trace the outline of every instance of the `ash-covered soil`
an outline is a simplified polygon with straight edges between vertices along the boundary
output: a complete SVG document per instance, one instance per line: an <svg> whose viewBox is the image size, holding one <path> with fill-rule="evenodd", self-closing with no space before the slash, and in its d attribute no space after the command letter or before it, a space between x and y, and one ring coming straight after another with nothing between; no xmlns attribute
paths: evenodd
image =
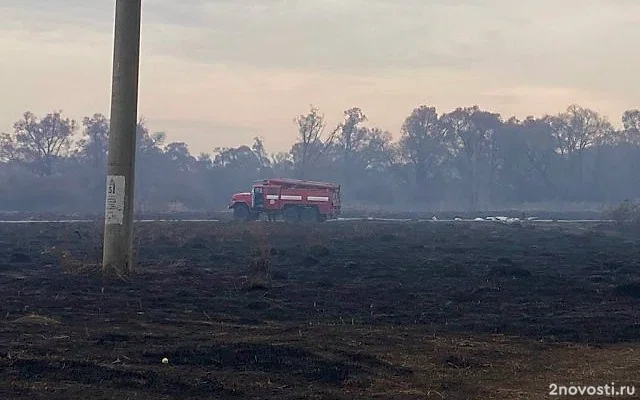
<svg viewBox="0 0 640 400"><path fill-rule="evenodd" d="M137 274L126 278L102 278L95 270L101 259L101 227L94 224L0 224L0 397L8 399L321 398L501 398L546 398L551 384L636 384L640 393L640 234L604 225L503 225L495 223L397 223L344 221L307 226L278 223L187 222L141 223L136 228Z"/></svg>

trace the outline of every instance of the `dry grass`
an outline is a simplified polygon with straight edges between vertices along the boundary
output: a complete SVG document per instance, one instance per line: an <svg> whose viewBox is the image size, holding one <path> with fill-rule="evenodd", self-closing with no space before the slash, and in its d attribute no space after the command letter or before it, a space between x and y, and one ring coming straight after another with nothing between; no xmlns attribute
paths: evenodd
<svg viewBox="0 0 640 400"><path fill-rule="evenodd" d="M637 373L640 369L639 344L622 344L599 347L559 343L547 344L525 339L511 338L499 335L489 336L466 336L430 333L422 327L367 327L359 325L313 326L294 331L281 329L276 326L260 329L221 325L216 327L216 342L222 346L238 343L269 343L296 348L315 349L316 356L339 362L345 362L362 371L354 374L332 393L338 397L350 393L359 398L462 399L539 399L547 397L550 384L567 385L602 385L613 382L617 385L640 385ZM252 376L252 387L277 387L280 383L272 375L262 377Z"/></svg>
<svg viewBox="0 0 640 400"><path fill-rule="evenodd" d="M615 206L609 208L605 213L606 216L614 221L619 225L626 224L638 225L640 222L640 204L625 200L625 201Z"/></svg>
<svg viewBox="0 0 640 400"><path fill-rule="evenodd" d="M247 290L266 289L270 287L272 282L272 269L271 252L272 248L269 243L269 237L268 232L264 224L255 224L251 231L243 233L248 244L252 255L248 270L248 278L246 288Z"/></svg>
<svg viewBox="0 0 640 400"><path fill-rule="evenodd" d="M77 275L93 274L99 272L101 269L100 264L96 263L89 263L83 258L77 258L68 250L59 248L52 246L44 249L42 253L44 255L49 255L55 258L60 268L64 274Z"/></svg>
<svg viewBox="0 0 640 400"><path fill-rule="evenodd" d="M37 325L48 326L56 326L61 325L59 321L55 319L33 313L28 315L24 316L18 318L13 321L14 323L23 324Z"/></svg>

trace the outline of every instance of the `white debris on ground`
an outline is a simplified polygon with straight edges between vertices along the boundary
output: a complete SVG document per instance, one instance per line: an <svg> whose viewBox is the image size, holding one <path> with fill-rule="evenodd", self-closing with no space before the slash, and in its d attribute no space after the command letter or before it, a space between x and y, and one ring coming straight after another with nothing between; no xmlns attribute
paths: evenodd
<svg viewBox="0 0 640 400"><path fill-rule="evenodd" d="M328 220L327 222L343 222L366 221L403 222L437 222L441 223L450 222L494 222L504 224L513 224L530 222L541 223L610 223L615 221L603 219L596 219L590 220L586 219L578 220L550 219L541 219L537 217L516 218L501 216L491 216L471 218L470 219L455 217L452 219L440 219L435 215L428 219L390 218L364 217L354 217L348 218L342 217L335 219ZM0 220L0 224L21 224L44 223L93 223L98 222L95 220ZM159 219L155 220L151 219L141 219L134 222L139 223L168 222L209 222L218 223L223 221L215 219Z"/></svg>
<svg viewBox="0 0 640 400"><path fill-rule="evenodd" d="M517 218L517 217L494 216L489 216L482 218L483 217L478 217L472 220L477 222L486 221L490 221L497 222L505 224L511 224L524 222L528 222L538 220L538 218L536 217Z"/></svg>
<svg viewBox="0 0 640 400"><path fill-rule="evenodd" d="M522 221L518 218L516 218L501 216L496 216L494 217L486 217L486 220L498 222L505 224L510 224L519 223Z"/></svg>
<svg viewBox="0 0 640 400"><path fill-rule="evenodd" d="M440 220L436 215L431 218L432 221L453 221L476 222L496 222L504 224L513 224L525 222L538 221L544 221L537 218L538 217L529 217L523 218L500 216L494 216L478 217L471 219L466 219L458 217L455 217L451 220Z"/></svg>

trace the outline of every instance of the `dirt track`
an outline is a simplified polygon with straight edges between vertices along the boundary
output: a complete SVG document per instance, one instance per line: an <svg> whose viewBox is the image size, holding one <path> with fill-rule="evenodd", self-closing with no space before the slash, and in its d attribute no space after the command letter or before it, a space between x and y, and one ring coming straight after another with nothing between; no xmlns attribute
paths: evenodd
<svg viewBox="0 0 640 400"><path fill-rule="evenodd" d="M90 270L100 257L99 228L88 225L0 225L0 398L48 399L273 398L502 398L546 398L551 383L583 385L612 383L640 385L640 236L607 228L516 226L471 223L411 224L362 222L321 224L312 228L277 224L154 223L139 225L136 242L140 262L139 275L127 281L105 281Z"/></svg>

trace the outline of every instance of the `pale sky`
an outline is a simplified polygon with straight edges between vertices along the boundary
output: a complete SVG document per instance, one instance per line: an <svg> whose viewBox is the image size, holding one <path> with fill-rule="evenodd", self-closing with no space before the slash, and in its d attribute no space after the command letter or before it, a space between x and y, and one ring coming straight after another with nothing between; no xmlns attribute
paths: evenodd
<svg viewBox="0 0 640 400"><path fill-rule="evenodd" d="M599 110L618 126L623 110L640 107L640 1L636 0L160 0L143 0L142 52L139 111L153 131L166 131L170 141L186 141L192 153L211 152L214 147L248 144L256 134L262 136L269 151L287 150L295 138L294 116L307 112L310 103L322 110L331 126L341 120L343 110L357 105L369 116L369 124L390 130L397 139L402 122L414 107L424 104L436 106L441 112L475 104L510 117L562 112L571 102ZM114 0L1 0L0 9L0 131L8 131L26 109L42 115L57 108L76 120L96 112L109 114Z"/></svg>

